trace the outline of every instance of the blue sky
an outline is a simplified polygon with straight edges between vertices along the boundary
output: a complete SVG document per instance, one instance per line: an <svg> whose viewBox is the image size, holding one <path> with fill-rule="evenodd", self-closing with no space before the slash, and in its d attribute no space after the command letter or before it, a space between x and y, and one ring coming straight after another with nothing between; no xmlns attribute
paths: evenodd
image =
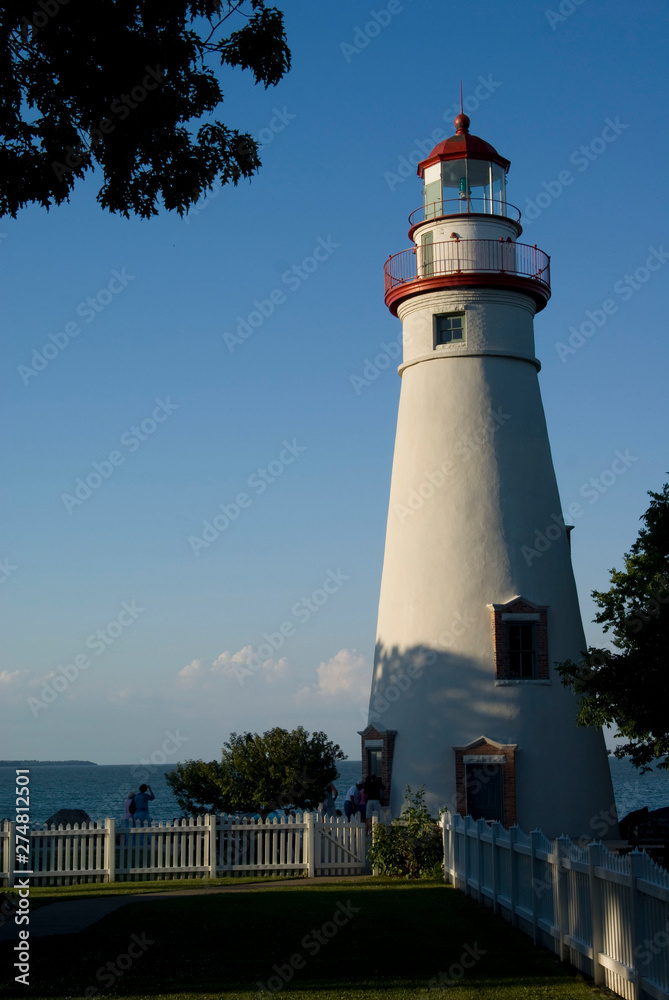
<svg viewBox="0 0 669 1000"><path fill-rule="evenodd" d="M607 586L609 572L636 538L648 494L668 479L666 278L669 273L666 179L667 24L657 3L592 0L500 5L477 0L455 9L438 2L308 4L290 0L283 7L294 67L279 87L263 92L243 72L224 72L222 120L261 138L263 167L252 181L214 192L185 219L164 212L149 222L110 216L97 205L95 177L78 188L70 203L48 213L33 207L0 222L3 271L3 400L7 432L3 473L1 725L4 757L83 758L105 763L216 757L229 732L299 725L324 731L357 758L371 671L399 385L392 356L401 327L383 304L383 261L408 245L406 216L422 202L414 165L437 129L452 135L461 78L472 129L511 160L507 194L529 219L522 239L551 254L553 297L535 323L541 385L563 508L578 502L572 555L589 641L599 641L590 590ZM618 451L628 457L623 474L610 473ZM35 707L47 682L55 697Z"/></svg>

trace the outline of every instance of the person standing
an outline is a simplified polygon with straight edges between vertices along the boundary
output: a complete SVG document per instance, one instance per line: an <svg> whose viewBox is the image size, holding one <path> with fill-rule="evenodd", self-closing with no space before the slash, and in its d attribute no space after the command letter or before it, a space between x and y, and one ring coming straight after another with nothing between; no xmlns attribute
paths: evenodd
<svg viewBox="0 0 669 1000"><path fill-rule="evenodd" d="M381 810L380 801L380 795L385 786L381 779L375 773L371 773L364 782L364 788L367 801L366 806L366 813L368 830L371 826L371 819L373 815L380 817Z"/></svg>
<svg viewBox="0 0 669 1000"><path fill-rule="evenodd" d="M363 782L359 782L357 786L359 791L359 809L360 817L361 821L365 821L366 817L367 798Z"/></svg>
<svg viewBox="0 0 669 1000"><path fill-rule="evenodd" d="M141 826L146 822L151 823L152 821L149 812L149 802L154 800L155 796L150 786L142 783L139 787L139 792L135 794L134 799L136 808L134 816L135 824Z"/></svg>
<svg viewBox="0 0 669 1000"><path fill-rule="evenodd" d="M357 813L359 805L359 790L357 784L353 784L347 792L344 804L344 811L347 819L350 821L352 817Z"/></svg>
<svg viewBox="0 0 669 1000"><path fill-rule="evenodd" d="M328 787L325 799L321 804L320 809L328 818L333 819L336 817L336 800L338 796L338 791L333 782L331 782Z"/></svg>
<svg viewBox="0 0 669 1000"><path fill-rule="evenodd" d="M134 826L134 816L136 811L135 796L135 791L129 791L124 802L124 824L126 828Z"/></svg>

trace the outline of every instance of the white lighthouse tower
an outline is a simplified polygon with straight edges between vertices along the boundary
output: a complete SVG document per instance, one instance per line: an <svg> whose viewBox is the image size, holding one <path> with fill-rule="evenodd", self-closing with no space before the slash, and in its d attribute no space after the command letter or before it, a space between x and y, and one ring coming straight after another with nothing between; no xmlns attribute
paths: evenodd
<svg viewBox="0 0 669 1000"><path fill-rule="evenodd" d="M585 643L570 557L569 530L563 520L539 387L533 321L550 297L549 257L537 247L520 243L520 212L505 199L508 162L488 143L469 133L469 118L462 113L455 119L456 135L438 144L417 169L424 184L424 205L409 217L412 247L386 261L386 305L403 323L400 397L368 725L362 732L363 773L381 773L392 815L398 815L407 785L426 787L427 804L531 829L539 827L549 836L602 834L602 816L611 817L614 797L602 732L575 726L576 701L555 672L555 661L579 658Z"/></svg>

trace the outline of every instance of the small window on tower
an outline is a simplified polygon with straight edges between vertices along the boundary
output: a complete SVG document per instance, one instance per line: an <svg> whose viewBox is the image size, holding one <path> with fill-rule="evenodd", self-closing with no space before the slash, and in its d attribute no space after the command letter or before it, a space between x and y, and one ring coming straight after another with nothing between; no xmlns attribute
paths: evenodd
<svg viewBox="0 0 669 1000"><path fill-rule="evenodd" d="M492 613L492 633L495 673L495 684L515 684L527 682L545 684L550 684L548 641L548 607L536 605L521 595L503 604L492 604L488 606Z"/></svg>
<svg viewBox="0 0 669 1000"><path fill-rule="evenodd" d="M450 313L450 314L435 315L435 346L446 344L457 343L461 344L465 342L465 317L464 313Z"/></svg>
<svg viewBox="0 0 669 1000"><path fill-rule="evenodd" d="M478 764L472 765L466 763L465 769L466 805L466 812L475 820L482 818L488 821L504 821L503 785L504 771L504 764Z"/></svg>
<svg viewBox="0 0 669 1000"><path fill-rule="evenodd" d="M534 625L530 623L511 623L507 624L508 634L509 674L511 678L531 678L536 676L536 663L535 632Z"/></svg>

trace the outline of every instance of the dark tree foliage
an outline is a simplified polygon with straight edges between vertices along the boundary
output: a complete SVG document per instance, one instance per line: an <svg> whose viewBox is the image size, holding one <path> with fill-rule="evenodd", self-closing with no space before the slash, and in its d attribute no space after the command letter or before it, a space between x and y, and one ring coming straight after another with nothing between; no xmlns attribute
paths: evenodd
<svg viewBox="0 0 669 1000"><path fill-rule="evenodd" d="M220 813L229 811L231 805L226 799L221 787L221 767L217 761L205 762L201 760L188 760L184 763L178 763L175 769L165 775L165 779L174 794L181 809L188 815L197 815L209 812Z"/></svg>
<svg viewBox="0 0 669 1000"><path fill-rule="evenodd" d="M624 555L624 570L611 570L611 588L605 592L593 592L593 597L601 610L594 619L613 633L613 643L618 651L590 648L579 665L570 661L557 665L564 684L572 688L580 698L578 724L599 727L606 724L617 727L616 735L629 739L613 751L617 757L630 757L636 766L648 771L650 763L669 769L669 656L669 483L660 493L649 492L652 502L642 518L644 525L630 551Z"/></svg>
<svg viewBox="0 0 669 1000"><path fill-rule="evenodd" d="M251 70L257 84L275 85L291 66L281 11L258 0L9 0L0 4L0 215L13 215L26 204L57 205L68 199L76 181L93 168L102 181L97 200L110 212L147 217L157 214L157 205L183 214L217 180L221 185L253 174L260 165L256 140L211 118L224 96L210 62ZM221 27L230 18L237 29L220 37Z"/></svg>
<svg viewBox="0 0 669 1000"><path fill-rule="evenodd" d="M336 762L347 758L338 745L328 740L324 732L315 732L311 735L301 726L291 732L277 726L261 735L248 732L241 734L232 733L222 749L221 762L188 761L165 776L183 810L190 814L207 811L254 812L264 816L275 810L296 807L308 810L314 809L325 799L328 787L337 775Z"/></svg>

